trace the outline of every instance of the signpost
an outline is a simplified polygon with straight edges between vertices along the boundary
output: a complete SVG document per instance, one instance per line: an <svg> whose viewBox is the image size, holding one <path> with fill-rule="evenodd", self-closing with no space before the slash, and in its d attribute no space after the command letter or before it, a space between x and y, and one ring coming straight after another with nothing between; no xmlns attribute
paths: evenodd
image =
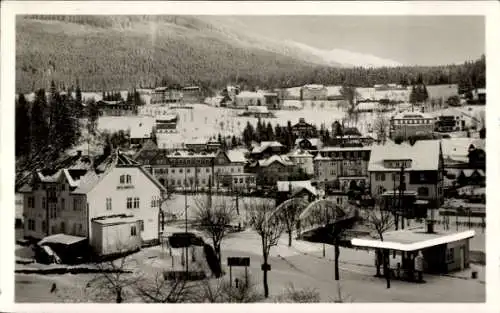
<svg viewBox="0 0 500 313"><path fill-rule="evenodd" d="M230 268L230 285L232 288L232 268L233 266L240 267L245 267L245 276L246 284L248 284L248 271L247 269L250 265L250 258L248 257L228 257L227 259L227 263Z"/></svg>

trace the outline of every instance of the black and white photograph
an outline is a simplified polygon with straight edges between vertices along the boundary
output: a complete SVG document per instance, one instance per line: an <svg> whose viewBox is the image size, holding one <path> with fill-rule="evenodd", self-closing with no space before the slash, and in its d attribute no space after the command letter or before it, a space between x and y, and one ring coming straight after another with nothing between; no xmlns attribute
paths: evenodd
<svg viewBox="0 0 500 313"><path fill-rule="evenodd" d="M335 15L335 11L318 14L231 14L229 4L227 14L124 13L15 14L15 73L10 74L15 93L12 103L1 103L12 108L13 165L3 161L12 171L13 204L2 202L2 210L9 208L14 229L13 303L378 303L485 303L491 274L486 275L486 234L492 224L486 215L486 159L487 81L487 18L479 14L405 15ZM127 0L116 5L127 7Z"/></svg>

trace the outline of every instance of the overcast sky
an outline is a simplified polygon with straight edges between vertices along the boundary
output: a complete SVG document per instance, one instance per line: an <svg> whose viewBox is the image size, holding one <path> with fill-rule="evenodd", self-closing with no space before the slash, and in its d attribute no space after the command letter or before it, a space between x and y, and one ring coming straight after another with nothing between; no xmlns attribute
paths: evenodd
<svg viewBox="0 0 500 313"><path fill-rule="evenodd" d="M241 25L245 25L254 32L277 39L287 39L300 42L320 49L343 49L355 52L370 54L383 58L393 60L408 65L437 65L455 63L461 63L467 60L475 59L485 52L485 21L483 16L414 16L410 17L392 16L245 16L231 16Z"/></svg>

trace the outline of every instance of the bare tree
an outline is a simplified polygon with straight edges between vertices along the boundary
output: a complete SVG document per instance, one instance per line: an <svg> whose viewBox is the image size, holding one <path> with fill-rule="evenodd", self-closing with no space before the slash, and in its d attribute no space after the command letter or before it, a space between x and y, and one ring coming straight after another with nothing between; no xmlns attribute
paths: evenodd
<svg viewBox="0 0 500 313"><path fill-rule="evenodd" d="M377 200L375 206L372 210L368 211L366 220L368 227L376 232L381 241L385 240L384 239L383 235L394 226L395 222L393 215L390 211L386 210L382 210L380 206L380 200ZM382 255L380 251L376 249L377 265L377 276L381 275L380 274L380 261L382 258L384 273L386 278L387 284L387 288L390 288L390 281L388 260L386 250Z"/></svg>
<svg viewBox="0 0 500 313"><path fill-rule="evenodd" d="M346 231L353 228L357 218L354 207L341 207L329 200L321 199L310 204L301 214L299 218L311 226L317 226L321 227L322 235L324 242L333 242L335 249L335 281L340 279L339 265L340 243ZM325 256L325 248L323 244L323 256Z"/></svg>
<svg viewBox="0 0 500 313"><path fill-rule="evenodd" d="M389 134L388 133L389 125L389 121L382 111L378 111L376 117L374 121L373 130L377 136L377 140L383 143L384 145L386 141Z"/></svg>
<svg viewBox="0 0 500 313"><path fill-rule="evenodd" d="M141 278L133 272L137 266L138 262L129 256L131 255L126 255L114 260L110 260L96 263L99 273L95 277L88 282L86 287L102 294L106 294L114 297L116 303L122 303L129 288L137 283ZM121 254L125 252L125 248L116 250ZM124 247L123 245L119 245L120 247Z"/></svg>
<svg viewBox="0 0 500 313"><path fill-rule="evenodd" d="M157 273L153 278L149 277L146 279L142 279L135 284L135 290L139 297L146 303L177 303L188 302L192 290L192 286L189 286L187 281L182 279L178 279L166 280L163 274Z"/></svg>
<svg viewBox="0 0 500 313"><path fill-rule="evenodd" d="M284 224L277 214L271 214L275 208L275 202L267 199L260 199L249 203L246 205L246 209L250 217L250 225L258 234L261 238L263 258L263 263L262 267L263 273L264 297L269 298L268 274L269 268L268 259L271 247L276 246L282 233L283 233L285 229Z"/></svg>
<svg viewBox="0 0 500 313"><path fill-rule="evenodd" d="M231 201L228 201L223 198L218 198L214 201L212 201L211 196L196 198L195 203L196 209L194 217L197 224L204 233L211 238L219 266L221 263L221 244L223 239L227 234L229 229L228 227L235 217L235 210Z"/></svg>
<svg viewBox="0 0 500 313"><path fill-rule="evenodd" d="M288 235L288 246L292 246L292 236L293 232L297 225L299 215L307 206L307 201L301 198L292 198L280 204L276 209L275 214L278 214L281 219L283 220L286 231Z"/></svg>

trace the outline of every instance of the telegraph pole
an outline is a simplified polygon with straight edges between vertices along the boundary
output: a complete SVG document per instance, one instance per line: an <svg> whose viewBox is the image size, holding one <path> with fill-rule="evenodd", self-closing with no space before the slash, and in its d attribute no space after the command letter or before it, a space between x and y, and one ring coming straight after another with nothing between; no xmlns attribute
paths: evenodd
<svg viewBox="0 0 500 313"><path fill-rule="evenodd" d="M405 212L403 211L406 211L403 206L402 202L403 198L403 193L405 189L404 170L404 166L401 166L400 178L399 195L399 210L401 214L401 229L404 229L404 218Z"/></svg>

